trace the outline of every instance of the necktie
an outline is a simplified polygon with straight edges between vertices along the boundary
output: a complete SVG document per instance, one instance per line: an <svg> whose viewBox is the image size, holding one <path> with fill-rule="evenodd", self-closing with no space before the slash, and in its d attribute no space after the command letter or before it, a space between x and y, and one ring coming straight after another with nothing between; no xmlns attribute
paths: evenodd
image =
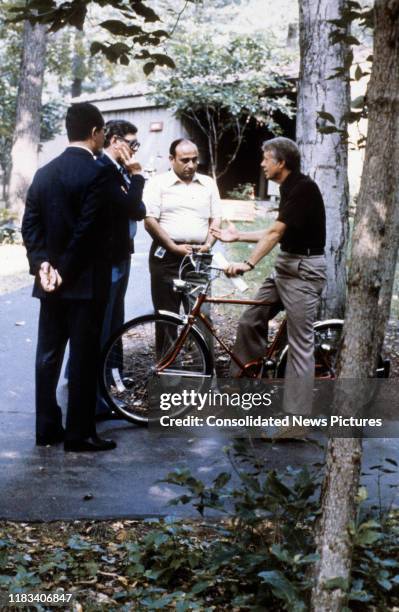
<svg viewBox="0 0 399 612"><path fill-rule="evenodd" d="M135 221L129 220L129 235L131 240L133 241L137 231L137 222ZM131 183L130 176L127 170L122 166L120 166L119 170L124 180L127 187L129 188Z"/></svg>
<svg viewBox="0 0 399 612"><path fill-rule="evenodd" d="M122 166L120 166L119 170L128 188L130 185L130 176L127 170Z"/></svg>

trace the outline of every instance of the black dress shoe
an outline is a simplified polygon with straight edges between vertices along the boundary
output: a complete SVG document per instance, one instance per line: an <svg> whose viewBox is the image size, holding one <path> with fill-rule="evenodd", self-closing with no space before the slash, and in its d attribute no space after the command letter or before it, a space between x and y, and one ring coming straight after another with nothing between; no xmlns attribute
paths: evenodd
<svg viewBox="0 0 399 612"><path fill-rule="evenodd" d="M98 436L92 436L87 438L79 440L75 440L71 441L65 440L64 445L64 450L67 452L95 452L111 450L116 448L116 443L112 440L99 438Z"/></svg>
<svg viewBox="0 0 399 612"><path fill-rule="evenodd" d="M65 432L62 428L62 430L50 436L45 436L39 435L41 434L36 435L36 445L39 446L45 446L58 444L64 441L65 437Z"/></svg>
<svg viewBox="0 0 399 612"><path fill-rule="evenodd" d="M110 411L102 413L96 415L96 422L100 422L110 420L123 420L123 416L117 412L113 410L110 410Z"/></svg>

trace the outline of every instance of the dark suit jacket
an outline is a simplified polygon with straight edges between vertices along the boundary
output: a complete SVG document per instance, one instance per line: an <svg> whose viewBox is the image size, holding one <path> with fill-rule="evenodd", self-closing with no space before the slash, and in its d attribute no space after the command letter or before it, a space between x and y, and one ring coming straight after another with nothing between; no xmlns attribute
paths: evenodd
<svg viewBox="0 0 399 612"><path fill-rule="evenodd" d="M111 248L111 258L113 265L129 258L130 254L134 251L133 242L130 237L129 228L129 220L138 221L144 219L146 212L146 208L142 201L142 196L145 180L141 175L132 175L130 178L130 186L128 187L121 173L113 161L104 153L102 156L97 159L98 164L106 168L108 173L107 194L112 210L112 216L113 234Z"/></svg>
<svg viewBox="0 0 399 612"><path fill-rule="evenodd" d="M37 171L28 192L25 211L22 224L22 233L27 252L31 274L36 275L43 261L49 261L59 272L63 280L60 289L50 295L43 291L36 279L33 291L35 297L51 299L63 298L84 299L107 299L110 282L110 251L112 228L109 200L106 196L107 176L106 169L97 164L90 152L78 147L68 147L61 155Z"/></svg>

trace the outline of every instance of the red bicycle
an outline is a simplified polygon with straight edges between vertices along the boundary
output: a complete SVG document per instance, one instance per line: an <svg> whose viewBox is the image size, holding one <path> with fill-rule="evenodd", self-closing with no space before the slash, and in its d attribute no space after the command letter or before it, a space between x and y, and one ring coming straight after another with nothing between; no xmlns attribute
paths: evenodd
<svg viewBox="0 0 399 612"><path fill-rule="evenodd" d="M244 364L240 359L218 334L212 323L202 310L204 304L218 304L259 305L269 303L260 300L231 297L213 297L209 295L212 282L223 272L212 265L212 255L195 253L189 257L195 273L201 275L203 283L180 277L174 281L175 290L182 293L187 302L191 305L187 314L183 315L161 310L152 314L137 317L125 323L108 342L103 353L100 382L103 395L111 406L129 421L144 425L149 422L147 390L148 382L154 377L163 376L204 380L214 375L214 357L209 345L209 336L218 343L222 351L240 367L242 377L257 378L284 378L287 360L286 319L282 321L273 340L262 358ZM315 378L334 378L343 325L343 319L331 319L316 322L314 326ZM376 377L387 377L389 373L389 361L383 361L380 356Z"/></svg>

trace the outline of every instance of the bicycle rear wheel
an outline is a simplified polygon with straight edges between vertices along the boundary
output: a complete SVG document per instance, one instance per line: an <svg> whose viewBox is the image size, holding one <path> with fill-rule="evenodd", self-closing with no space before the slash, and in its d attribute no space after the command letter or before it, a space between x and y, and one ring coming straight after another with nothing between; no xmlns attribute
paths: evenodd
<svg viewBox="0 0 399 612"><path fill-rule="evenodd" d="M126 419L145 426L152 418L149 413L148 390L147 386L150 381L161 376L168 376L168 381L176 377L176 384L188 377L198 378L198 384L202 385L203 377L211 375L213 371L212 357L201 334L195 327L191 328L183 345L175 358L161 373L157 373L157 365L167 356L171 355L174 344L185 324L184 320L177 315L161 315L155 314L136 318L126 323L108 342L103 352L101 367L100 387L103 395L109 404ZM180 412L187 408L180 408ZM178 414L176 409L173 414Z"/></svg>
<svg viewBox="0 0 399 612"><path fill-rule="evenodd" d="M340 347L344 320L334 319L336 320L318 322L314 326L314 344L315 366L315 378L334 378ZM375 377L380 378L385 378L389 376L389 361L384 361L381 355L379 355L375 373ZM276 374L277 378L284 378L286 367L288 346L286 346L282 352L281 357L276 369Z"/></svg>
<svg viewBox="0 0 399 612"><path fill-rule="evenodd" d="M338 320L327 321L315 324L314 329L314 345L315 367L315 378L333 378L337 361L343 326L343 320ZM288 345L283 350L276 371L277 378L284 378L286 369L288 352Z"/></svg>

